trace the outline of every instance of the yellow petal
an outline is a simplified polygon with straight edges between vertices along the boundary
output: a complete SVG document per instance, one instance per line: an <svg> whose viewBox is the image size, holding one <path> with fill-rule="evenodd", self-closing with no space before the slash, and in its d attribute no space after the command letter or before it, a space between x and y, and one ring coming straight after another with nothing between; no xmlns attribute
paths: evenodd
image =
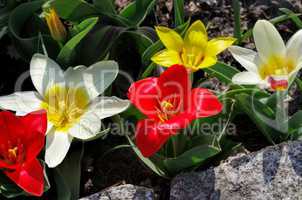
<svg viewBox="0 0 302 200"><path fill-rule="evenodd" d="M205 48L208 40L208 38L205 26L204 25L199 19L192 24L186 33L184 41L187 48L190 46L193 46L201 48Z"/></svg>
<svg viewBox="0 0 302 200"><path fill-rule="evenodd" d="M199 64L196 70L209 67L214 65L215 63L216 65L217 59L215 56L206 56L203 60L200 65Z"/></svg>
<svg viewBox="0 0 302 200"><path fill-rule="evenodd" d="M217 37L219 38L215 38L209 41L208 44L206 52L207 55L211 56L215 56L217 55L232 45L236 40L235 38L229 37Z"/></svg>
<svg viewBox="0 0 302 200"><path fill-rule="evenodd" d="M180 52L182 50L183 46L183 40L179 34L175 31L166 27L161 26L157 26L159 27L156 27L156 31L158 36L164 45L167 49L176 51Z"/></svg>
<svg viewBox="0 0 302 200"><path fill-rule="evenodd" d="M175 51L171 50L163 50L154 55L151 59L153 62L159 65L166 67L170 67L171 65L178 64L182 64L179 53Z"/></svg>

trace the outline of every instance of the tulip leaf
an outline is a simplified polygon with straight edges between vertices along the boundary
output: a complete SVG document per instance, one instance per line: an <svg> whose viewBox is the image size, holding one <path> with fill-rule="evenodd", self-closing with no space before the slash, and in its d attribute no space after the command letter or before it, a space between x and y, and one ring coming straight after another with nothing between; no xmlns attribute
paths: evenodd
<svg viewBox="0 0 302 200"><path fill-rule="evenodd" d="M115 10L114 0L93 0L94 5L99 12L104 13L116 14L116 8Z"/></svg>
<svg viewBox="0 0 302 200"><path fill-rule="evenodd" d="M203 69L205 72L209 74L210 75L208 76L215 77L221 81L222 82L226 84L232 84L232 77L236 74L240 72L239 70L231 66L221 62L217 62L216 64L208 68ZM244 87L240 85L236 85L233 87L244 89Z"/></svg>
<svg viewBox="0 0 302 200"><path fill-rule="evenodd" d="M174 20L175 26L178 26L183 24L184 22L184 0L174 0L173 4L174 8Z"/></svg>
<svg viewBox="0 0 302 200"><path fill-rule="evenodd" d="M77 62L84 65L88 66L105 58L111 50L112 47L123 32L126 31L126 28L115 26L101 26L97 24L93 31L89 32L89 33L83 40L79 46L78 52L80 56L77 57Z"/></svg>
<svg viewBox="0 0 302 200"><path fill-rule="evenodd" d="M8 24L9 31L14 41L15 46L19 54L25 59L29 60L34 53L41 52L43 51L40 42L40 36L42 36L44 42L47 49L47 52L50 57L54 57L58 54L59 47L56 41L53 40L49 34L47 26L45 26L45 23L34 13L40 10L42 5L45 2L42 0L37 0L39 1L34 1L21 4L17 7L11 12ZM25 27L31 31L29 36L24 36L23 31Z"/></svg>
<svg viewBox="0 0 302 200"><path fill-rule="evenodd" d="M75 55L75 50L78 45L82 40L96 24L98 20L97 16L92 18L89 18L80 23L81 24L77 26L82 29L84 29L72 38L64 45L59 54L57 58L58 62L59 62L63 65L68 66L70 66L73 59ZM85 28L82 26L86 26Z"/></svg>
<svg viewBox="0 0 302 200"><path fill-rule="evenodd" d="M295 14L297 13L295 13L289 9L285 8L280 8L280 11L288 15L292 21L297 27L297 28L302 29L302 22L300 18L296 15Z"/></svg>
<svg viewBox="0 0 302 200"><path fill-rule="evenodd" d="M163 177L167 177L167 175L166 173L163 169L160 163L160 162L155 163L155 162L150 159L143 156L139 150L135 145L129 136L126 136L128 140L128 141L132 147L132 148L137 155L143 162L146 166L147 166L154 172L158 175Z"/></svg>
<svg viewBox="0 0 302 200"><path fill-rule="evenodd" d="M56 182L57 194L58 200L77 200L79 199L81 171L81 165L82 159L84 152L84 143L80 143L80 148L70 148L68 153L64 160L59 166L54 169L55 181ZM73 144L72 147L76 147L77 144Z"/></svg>
<svg viewBox="0 0 302 200"><path fill-rule="evenodd" d="M238 102L240 107L249 117L255 124L267 139L270 143L274 144L279 142L282 141L284 136L280 131L276 130L277 125L275 119L275 113L271 108L255 98L254 97L247 94L240 94L235 96L235 97Z"/></svg>
<svg viewBox="0 0 302 200"><path fill-rule="evenodd" d="M174 173L172 174L178 173L184 170L184 169L191 168L200 164L210 158L218 154L221 150L218 148L213 146L207 145L202 145L193 148L185 152L179 156L175 158L169 158L164 160L164 163L169 173Z"/></svg>
<svg viewBox="0 0 302 200"><path fill-rule="evenodd" d="M84 20L85 18L94 16L98 14L98 12L96 8L91 4L83 0L63 0L65 1L59 0L55 0L51 2L51 4L55 9L60 17L66 20L77 22Z"/></svg>
<svg viewBox="0 0 302 200"><path fill-rule="evenodd" d="M294 140L301 139L302 135L302 110L300 110L297 112L292 116L291 117L288 122L291 135L291 138Z"/></svg>
<svg viewBox="0 0 302 200"><path fill-rule="evenodd" d="M155 4L156 0L137 0L133 2L132 2L121 11L120 16L124 17L124 18L128 19L131 24L128 25L136 27L140 25L144 20L145 18L149 13L152 9Z"/></svg>

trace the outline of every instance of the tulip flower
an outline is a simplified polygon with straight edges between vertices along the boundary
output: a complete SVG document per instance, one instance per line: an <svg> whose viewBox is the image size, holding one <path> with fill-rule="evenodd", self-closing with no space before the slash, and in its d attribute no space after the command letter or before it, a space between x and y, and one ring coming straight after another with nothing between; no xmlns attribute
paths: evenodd
<svg viewBox="0 0 302 200"><path fill-rule="evenodd" d="M0 167L6 176L7 176L28 194L36 196L42 196L44 189L44 179L43 168L37 158L38 155L44 146L45 134L47 127L47 118L46 113L41 111L29 114L23 117L17 117L13 114L4 110L3 112L0 112Z"/></svg>
<svg viewBox="0 0 302 200"><path fill-rule="evenodd" d="M176 135L179 130L185 128L193 120L199 118L212 116L218 114L222 109L222 105L216 96L208 90L203 88L196 88L192 90L188 72L182 65L173 65L161 74L159 78L153 77L144 79L132 84L128 92L128 97L130 100L147 118L138 122L136 129L136 143L143 156L148 157L156 153L169 138L171 136Z"/></svg>
<svg viewBox="0 0 302 200"><path fill-rule="evenodd" d="M179 64L183 65L187 68L194 72L200 69L209 67L213 65L217 62L217 55L223 51L234 43L235 39L231 37L219 37L208 41L208 37L206 29L203 23L199 20L193 23L189 28L185 35L184 39L176 32L174 30L164 27L160 26L156 27L156 31L158 36L162 42L166 49L159 52L150 59L155 63L165 67L169 67L175 64Z"/></svg>
<svg viewBox="0 0 302 200"><path fill-rule="evenodd" d="M30 74L34 85L38 92L18 92L8 96L0 97L0 107L10 110L26 113L39 109L43 109L47 111L48 123L48 128L46 141L45 162L50 167L55 167L63 161L68 151L73 138L84 140L90 139L94 137L99 133L101 126L101 120L124 111L129 106L129 101L119 99L115 97L98 97L115 79L118 73L118 64L113 61L103 61L92 65L88 68L81 66L70 68L63 72L57 63L45 56L40 54L33 55L30 65Z"/></svg>
<svg viewBox="0 0 302 200"><path fill-rule="evenodd" d="M247 71L236 74L233 78L234 84L258 85L262 88L268 88L272 90L285 90L288 88L289 82L296 74L302 66L302 29L293 35L286 45L284 43L280 35L274 26L269 21L263 20L258 20L253 30L253 34L255 43L258 53L252 50L246 49L241 47L235 46L230 47L229 49L233 56Z"/></svg>
<svg viewBox="0 0 302 200"><path fill-rule="evenodd" d="M49 8L45 13L45 18L50 32L53 39L61 43L62 43L66 40L67 36L67 32L62 22L56 12L55 9L51 8Z"/></svg>

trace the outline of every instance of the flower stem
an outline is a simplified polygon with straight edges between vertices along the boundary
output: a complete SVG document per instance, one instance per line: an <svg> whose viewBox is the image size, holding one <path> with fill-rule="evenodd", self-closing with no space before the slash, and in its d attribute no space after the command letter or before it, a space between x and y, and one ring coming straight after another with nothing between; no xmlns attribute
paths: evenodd
<svg viewBox="0 0 302 200"><path fill-rule="evenodd" d="M285 91L277 91L276 93L277 99L276 114L276 118L277 126L280 131L286 135L286 138L288 135L288 126L287 122L288 118L288 106L285 100L286 100L287 92Z"/></svg>

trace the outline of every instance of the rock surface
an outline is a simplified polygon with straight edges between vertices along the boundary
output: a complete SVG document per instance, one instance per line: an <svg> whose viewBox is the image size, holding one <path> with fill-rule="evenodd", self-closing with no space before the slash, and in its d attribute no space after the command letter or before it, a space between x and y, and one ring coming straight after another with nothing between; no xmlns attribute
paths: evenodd
<svg viewBox="0 0 302 200"><path fill-rule="evenodd" d="M145 187L136 186L128 184L124 185L123 185L111 187L100 192L84 198L79 199L81 200L153 200L154 198L154 194L153 190Z"/></svg>
<svg viewBox="0 0 302 200"><path fill-rule="evenodd" d="M302 141L296 141L294 142L285 143L275 146L266 148L256 152L246 155L239 155L230 158L215 168L209 168L208 170L199 172L182 174L178 176L172 181L171 185L170 200L188 200L192 199L197 200L302 200Z"/></svg>

